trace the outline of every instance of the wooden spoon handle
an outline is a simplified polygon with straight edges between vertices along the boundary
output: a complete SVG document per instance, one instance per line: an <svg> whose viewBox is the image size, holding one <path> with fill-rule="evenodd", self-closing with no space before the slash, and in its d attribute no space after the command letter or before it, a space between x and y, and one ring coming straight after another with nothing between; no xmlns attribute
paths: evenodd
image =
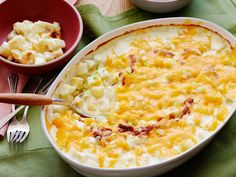
<svg viewBox="0 0 236 177"><path fill-rule="evenodd" d="M47 105L52 104L52 98L47 96L35 94L21 93L0 93L0 102L5 103L15 104L22 105Z"/></svg>

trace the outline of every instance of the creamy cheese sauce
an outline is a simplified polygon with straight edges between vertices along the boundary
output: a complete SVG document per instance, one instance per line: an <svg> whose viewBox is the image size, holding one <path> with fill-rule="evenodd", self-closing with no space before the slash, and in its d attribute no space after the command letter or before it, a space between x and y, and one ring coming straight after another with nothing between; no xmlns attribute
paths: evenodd
<svg viewBox="0 0 236 177"><path fill-rule="evenodd" d="M84 60L73 67L67 76L55 91L54 96L74 102L82 111L91 115L99 116L99 119L89 118L84 119L64 106L48 106L47 127L53 139L61 150L68 153L73 158L86 165L103 168L123 168L143 166L161 162L184 152L205 139L219 127L233 108L236 92L236 68L235 51L225 39L213 32L202 27L184 26L168 26L152 27L135 31L117 38L100 47L95 51L86 56Z"/></svg>

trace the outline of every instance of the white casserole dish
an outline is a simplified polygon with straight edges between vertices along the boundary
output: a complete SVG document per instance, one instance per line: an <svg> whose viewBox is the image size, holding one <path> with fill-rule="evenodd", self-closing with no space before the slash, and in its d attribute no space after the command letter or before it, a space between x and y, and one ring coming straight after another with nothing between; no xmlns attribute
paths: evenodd
<svg viewBox="0 0 236 177"><path fill-rule="evenodd" d="M65 152L61 151L54 141L52 139L48 131L46 124L46 111L45 106L41 112L41 120L44 131L47 137L52 145L61 157L73 168L80 173L86 176L91 177L121 177L119 176L126 177L130 176L141 177L149 177L159 175L168 171L178 166L193 156L206 146L221 129L228 121L235 110L231 110L228 117L225 120L210 136L200 143L194 146L183 153L172 158L166 160L160 163L147 166L134 168L116 169L89 167L78 162L72 159ZM48 91L47 96L51 96L57 87L60 81L64 79L69 70L85 56L90 52L96 49L100 45L118 36L130 31L144 28L157 25L165 25L176 24L174 25L183 24L189 24L201 26L209 29L216 32L222 36L230 42L231 46L235 46L236 40L234 36L220 26L204 20L193 18L179 17L181 18L170 18L151 20L137 23L133 24L117 29L106 34L100 37L91 43L77 54L66 66L59 75L54 82Z"/></svg>

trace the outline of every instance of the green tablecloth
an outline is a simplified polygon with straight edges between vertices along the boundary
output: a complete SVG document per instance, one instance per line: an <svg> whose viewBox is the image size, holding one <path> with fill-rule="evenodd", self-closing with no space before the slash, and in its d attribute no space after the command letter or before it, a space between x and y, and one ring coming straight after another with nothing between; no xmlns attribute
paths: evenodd
<svg viewBox="0 0 236 177"><path fill-rule="evenodd" d="M53 149L46 138L42 130L39 115L39 107L32 107L29 112L28 118L31 128L31 132L24 144L10 145L5 140L0 143L0 177L69 177L80 176L62 160L59 157ZM148 19L175 16L183 16L196 17L208 20L218 24L229 30L231 32L236 35L236 0L193 0L189 6L178 12L166 15L160 15L148 13L135 8L114 17L104 17L95 6L89 5L85 5L77 7L83 17L84 23L86 26L84 35L81 43L78 49L79 50L92 40L108 31L127 24ZM163 177L236 177L236 138L234 132L236 135L236 115L234 115L225 127L205 149L192 159L176 169L167 174L163 175Z"/></svg>

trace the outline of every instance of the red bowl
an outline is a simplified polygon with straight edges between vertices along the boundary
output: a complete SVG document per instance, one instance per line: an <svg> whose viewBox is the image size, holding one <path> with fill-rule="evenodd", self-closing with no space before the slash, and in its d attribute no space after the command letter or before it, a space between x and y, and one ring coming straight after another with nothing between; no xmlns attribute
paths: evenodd
<svg viewBox="0 0 236 177"><path fill-rule="evenodd" d="M36 21L40 20L43 21L52 22L56 21L60 24L62 31L62 37L66 44L66 48L64 50L64 54L56 59L51 61L44 64L33 65L25 64L20 64L12 62L0 56L0 63L5 66L9 68L15 72L27 74L41 74L46 72L51 71L64 64L70 59L77 47L81 38L83 30L83 25L81 17L75 7L66 1L62 0L5 0L0 6L0 45L7 40L7 35L12 31L14 22L20 22L24 20Z"/></svg>

